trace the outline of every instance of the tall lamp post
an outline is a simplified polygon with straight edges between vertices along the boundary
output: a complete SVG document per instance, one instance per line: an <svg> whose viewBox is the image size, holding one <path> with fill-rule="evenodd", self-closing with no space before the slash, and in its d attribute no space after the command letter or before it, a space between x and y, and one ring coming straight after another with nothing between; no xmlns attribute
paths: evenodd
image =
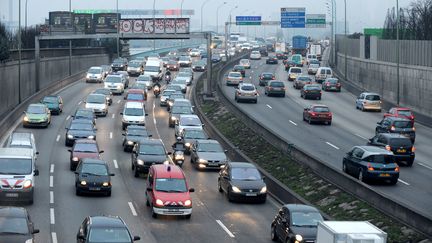
<svg viewBox="0 0 432 243"><path fill-rule="evenodd" d="M336 36L337 32L336 9L336 0L331 0L331 5L332 11L331 9L332 17L332 59L333 65L335 65L336 59Z"/></svg>
<svg viewBox="0 0 432 243"><path fill-rule="evenodd" d="M155 23L155 4L156 0L153 0L153 36L155 32L155 26L156 28ZM155 41L153 38L153 52L155 52Z"/></svg>
<svg viewBox="0 0 432 243"><path fill-rule="evenodd" d="M239 7L238 6L237 4L236 6L232 8L229 12L229 23L230 21L229 25L229 29L228 33L231 33L231 28L232 16L232 12Z"/></svg>
<svg viewBox="0 0 432 243"><path fill-rule="evenodd" d="M347 58L348 44L347 27L347 9L346 0L344 0L345 18L344 22L345 21L344 25L345 31L344 30L345 34L345 78L347 81Z"/></svg>
<svg viewBox="0 0 432 243"><path fill-rule="evenodd" d="M18 100L20 104L22 100L21 93L21 0L19 0L19 11L18 30L18 53L19 57L18 74Z"/></svg>
<svg viewBox="0 0 432 243"><path fill-rule="evenodd" d="M118 4L118 0L116 0L116 7L117 23L117 38L116 42L117 46L117 56L119 59L120 55L120 45L119 36L120 22L119 13Z"/></svg>
<svg viewBox="0 0 432 243"><path fill-rule="evenodd" d="M72 74L72 40L69 40L69 76L73 75ZM72 11L71 7L72 9L71 1L73 0L69 0L69 6L70 20L70 24L72 28L73 31L73 24Z"/></svg>
<svg viewBox="0 0 432 243"><path fill-rule="evenodd" d="M26 0L25 3L25 29L27 29L27 6L28 0Z"/></svg>
<svg viewBox="0 0 432 243"><path fill-rule="evenodd" d="M180 11L180 15L182 19L183 17L183 6L184 0L181 0ZM181 39L181 49L183 46L183 39Z"/></svg>
<svg viewBox="0 0 432 243"><path fill-rule="evenodd" d="M400 69L400 43L399 39L400 21L400 17L399 4L399 0L396 0L397 16L397 39L396 37L397 46L396 50L397 54L397 106L399 106L400 102L400 73L399 75Z"/></svg>
<svg viewBox="0 0 432 243"><path fill-rule="evenodd" d="M225 5L226 3L227 5L227 2L223 2L222 4L217 7L216 16L216 35L218 32L218 21L219 13L219 9Z"/></svg>
<svg viewBox="0 0 432 243"><path fill-rule="evenodd" d="M201 12L200 25L201 25L200 27L200 31L203 32L203 11L204 5L210 1L211 0L207 0L203 2L201 6L201 10L200 14Z"/></svg>

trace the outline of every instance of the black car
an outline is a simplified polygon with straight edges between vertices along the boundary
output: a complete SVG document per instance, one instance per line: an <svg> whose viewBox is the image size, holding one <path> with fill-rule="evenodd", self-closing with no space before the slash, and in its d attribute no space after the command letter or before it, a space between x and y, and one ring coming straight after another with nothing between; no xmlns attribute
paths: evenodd
<svg viewBox="0 0 432 243"><path fill-rule="evenodd" d="M416 134L415 131L414 122L411 120L403 118L397 117L385 117L384 119L379 122L377 122L377 125L375 131L376 134L381 133L398 133L405 136L410 138L413 144L415 141Z"/></svg>
<svg viewBox="0 0 432 243"><path fill-rule="evenodd" d="M156 164L162 164L165 162L169 161L168 153L167 152L162 141L159 139L142 139L136 143L133 149L131 157L131 167L134 172L134 176L138 177L140 173L147 173L151 165Z"/></svg>
<svg viewBox="0 0 432 243"><path fill-rule="evenodd" d="M322 94L320 85L314 84L305 84L301 90L300 92L300 96L305 99L316 99L321 100L321 96Z"/></svg>
<svg viewBox="0 0 432 243"><path fill-rule="evenodd" d="M279 241L291 243L298 242L315 242L317 234L317 227L318 223L323 221L323 217L317 209L311 206L298 204L286 204L281 207L279 211L275 217L271 225L271 239L274 241Z"/></svg>
<svg viewBox="0 0 432 243"><path fill-rule="evenodd" d="M123 149L125 152L127 151L131 152L136 143L142 139L152 137L148 132L145 126L131 125L130 125L126 127L126 131L122 134L124 137L122 145L123 145Z"/></svg>
<svg viewBox="0 0 432 243"><path fill-rule="evenodd" d="M127 71L128 63L128 62L126 58L118 58L114 60L111 66L111 68L113 72L118 71Z"/></svg>
<svg viewBox="0 0 432 243"><path fill-rule="evenodd" d="M294 61L290 60L284 60L285 71L290 71L288 70L292 67L296 67L296 63Z"/></svg>
<svg viewBox="0 0 432 243"><path fill-rule="evenodd" d="M381 147L393 152L396 162L405 162L408 166L412 166L415 158L415 148L412 143L410 139L405 136L399 134L385 133L380 133L375 136L369 140L368 145L376 146Z"/></svg>
<svg viewBox="0 0 432 243"><path fill-rule="evenodd" d="M219 172L218 183L218 188L219 192L225 192L229 201L238 200L242 199L245 200L254 200L263 203L266 201L267 192L267 188L264 182L263 178L258 170L253 164L244 162L228 162L226 166Z"/></svg>
<svg viewBox="0 0 432 243"><path fill-rule="evenodd" d="M240 65L235 65L232 70L234 72L239 72L241 73L244 78L245 76L245 74L246 70L244 66Z"/></svg>
<svg viewBox="0 0 432 243"><path fill-rule="evenodd" d="M186 128L181 131L180 136L185 145L185 154L190 154L192 145L194 144L196 140L201 139L208 139L208 137L204 131L203 129L190 128Z"/></svg>
<svg viewBox="0 0 432 243"><path fill-rule="evenodd" d="M266 60L266 64L278 64L278 60L276 56L272 55L270 57L269 55L267 59Z"/></svg>
<svg viewBox="0 0 432 243"><path fill-rule="evenodd" d="M112 105L112 93L109 89L103 88L99 88L95 90L91 93L97 94L101 94L105 95L106 99L108 103L108 105Z"/></svg>
<svg viewBox="0 0 432 243"><path fill-rule="evenodd" d="M140 236L133 236L124 221L120 217L116 216L87 216L84 220L80 226L76 237L77 239L77 243L109 242L114 242L131 243L140 240Z"/></svg>
<svg viewBox="0 0 432 243"><path fill-rule="evenodd" d="M111 176L114 176L114 174L110 172L107 164L104 160L88 158L83 158L79 163L75 171L75 183L76 195L80 195L84 193L92 193L103 194L107 196L111 196Z"/></svg>
<svg viewBox="0 0 432 243"><path fill-rule="evenodd" d="M63 110L63 101L61 97L62 96L56 95L47 95L49 96L45 96L41 101L41 103L45 104L47 106L51 113L52 114L60 115L60 114Z"/></svg>
<svg viewBox="0 0 432 243"><path fill-rule="evenodd" d="M92 121L93 124L96 125L96 116L93 110L94 109L86 108L78 108L75 113L75 114L71 116L74 120L81 119L89 120Z"/></svg>
<svg viewBox="0 0 432 243"><path fill-rule="evenodd" d="M283 53L285 52L278 51L277 53L276 51L276 56L278 60L286 60L288 58L286 54Z"/></svg>
<svg viewBox="0 0 432 243"><path fill-rule="evenodd" d="M0 225L0 242L11 243L15 243L34 242L34 234L39 233L39 229L34 229L34 226L26 209L21 207L0 207L0 222L2 222Z"/></svg>
<svg viewBox="0 0 432 243"><path fill-rule="evenodd" d="M399 174L399 166L395 162L394 156L392 152L385 149L373 146L355 146L349 151L343 159L343 163L342 168L343 172L350 174L357 178L361 181L366 182L374 180L377 181L389 181L393 185L398 182Z"/></svg>
<svg viewBox="0 0 432 243"><path fill-rule="evenodd" d="M259 85L262 86L266 86L268 82L268 81L273 80L275 79L275 75L272 73L265 72L263 73L259 76Z"/></svg>
<svg viewBox="0 0 432 243"><path fill-rule="evenodd" d="M69 127L66 127L65 142L65 146L72 146L75 140L78 139L84 139L82 138L96 140L96 130L97 130L94 126L91 120L81 119L73 119L70 124Z"/></svg>
<svg viewBox="0 0 432 243"><path fill-rule="evenodd" d="M268 56L268 52L266 47L260 47L259 51L262 57L263 56Z"/></svg>

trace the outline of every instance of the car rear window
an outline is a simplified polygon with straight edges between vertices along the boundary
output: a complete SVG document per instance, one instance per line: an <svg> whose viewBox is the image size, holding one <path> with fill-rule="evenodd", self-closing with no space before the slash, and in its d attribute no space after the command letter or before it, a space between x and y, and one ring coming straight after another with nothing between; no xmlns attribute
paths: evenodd
<svg viewBox="0 0 432 243"><path fill-rule="evenodd" d="M413 123L410 121L395 121L393 125L397 128L411 128L413 127Z"/></svg>
<svg viewBox="0 0 432 243"><path fill-rule="evenodd" d="M298 77L297 79L301 81L310 82L313 80L309 77L305 76L303 77Z"/></svg>
<svg viewBox="0 0 432 243"><path fill-rule="evenodd" d="M364 160L368 162L375 163L379 163L384 164L393 163L394 161L394 159L392 155L371 155L367 157Z"/></svg>
<svg viewBox="0 0 432 243"><path fill-rule="evenodd" d="M308 90L320 90L320 86L312 85L314 86L308 85L307 85L303 87L305 88L303 89Z"/></svg>
<svg viewBox="0 0 432 243"><path fill-rule="evenodd" d="M413 115L411 111L407 110L399 110L398 113L399 115L406 116L408 117Z"/></svg>
<svg viewBox="0 0 432 243"><path fill-rule="evenodd" d="M263 74L263 77L266 78L272 78L273 76L273 74Z"/></svg>
<svg viewBox="0 0 432 243"><path fill-rule="evenodd" d="M272 82L271 81L270 86L275 87L284 87L284 83L282 82Z"/></svg>
<svg viewBox="0 0 432 243"><path fill-rule="evenodd" d="M290 73L302 73L302 69L298 68L291 68L290 71Z"/></svg>
<svg viewBox="0 0 432 243"><path fill-rule="evenodd" d="M241 88L241 90L248 91L252 91L256 89L252 86L250 85L249 85L243 85Z"/></svg>
<svg viewBox="0 0 432 243"><path fill-rule="evenodd" d="M328 79L327 82L333 84L337 84L338 82L338 80L336 79Z"/></svg>
<svg viewBox="0 0 432 243"><path fill-rule="evenodd" d="M389 140L389 145L392 147L411 147L412 145L411 140L408 138L404 138L400 137L402 138L393 138Z"/></svg>
<svg viewBox="0 0 432 243"><path fill-rule="evenodd" d="M327 68L326 73L331 75L332 73L332 72L329 68L328 70Z"/></svg>
<svg viewBox="0 0 432 243"><path fill-rule="evenodd" d="M241 77L241 74L239 73L230 73L229 76L232 77Z"/></svg>
<svg viewBox="0 0 432 243"><path fill-rule="evenodd" d="M329 108L328 107L318 106L317 107L313 107L313 111L316 112L330 112Z"/></svg>
<svg viewBox="0 0 432 243"><path fill-rule="evenodd" d="M367 100L374 101L379 101L380 100L380 96L378 95L368 95L364 98Z"/></svg>

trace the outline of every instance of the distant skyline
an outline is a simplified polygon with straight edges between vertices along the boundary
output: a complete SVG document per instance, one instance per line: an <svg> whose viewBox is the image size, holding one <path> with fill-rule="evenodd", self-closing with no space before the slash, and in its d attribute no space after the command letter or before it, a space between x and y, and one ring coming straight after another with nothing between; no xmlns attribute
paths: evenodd
<svg viewBox="0 0 432 243"><path fill-rule="evenodd" d="M306 0L287 3L289 1L275 0L264 1L260 0L224 0L228 3L224 5L222 0L208 0L205 5L203 14L204 18L203 22L204 26L216 26L216 10L218 6L222 6L219 11L219 25L222 26L224 22L228 20L230 10L234 10L232 12L233 19L236 15L261 15L263 20L280 20L280 7L305 7L308 14L328 14L326 3L332 0ZM383 27L386 14L388 9L395 6L397 0L347 0L347 20L349 23L349 28L351 32L357 32L361 31L366 27L374 27L379 28ZM53 11L67 11L69 7L69 0L28 0L28 25L32 25L44 23L45 18L48 18L48 12ZM72 0L72 9L116 9L116 0ZM200 24L200 12L201 6L204 0L184 0L183 9L194 9L195 15L191 16L191 28L197 28ZM152 9L153 5L153 0L119 0L119 9ZM180 9L181 0L156 0L156 9ZM9 18L9 0L0 0L0 19L7 22ZM344 21L344 0L336 0L337 6L337 21ZM12 0L13 4L13 20L18 21L18 0ZM399 0L400 7L406 7L414 0ZM22 10L22 23L24 26L25 4L25 0L21 0ZM327 20L330 21L331 17L327 15ZM237 4L238 8L234 9Z"/></svg>

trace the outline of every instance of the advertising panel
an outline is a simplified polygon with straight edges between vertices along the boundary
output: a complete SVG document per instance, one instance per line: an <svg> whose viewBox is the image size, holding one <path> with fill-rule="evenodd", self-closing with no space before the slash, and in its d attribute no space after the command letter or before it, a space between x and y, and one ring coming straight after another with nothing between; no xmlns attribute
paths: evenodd
<svg viewBox="0 0 432 243"><path fill-rule="evenodd" d="M94 32L97 33L117 33L117 25L118 21L117 14L115 13L96 13L98 14L93 14L93 24Z"/></svg>
<svg viewBox="0 0 432 243"><path fill-rule="evenodd" d="M155 18L155 24L153 24L153 18L141 18L137 19L120 19L120 33L138 33L153 34L151 33L160 34L185 34L189 33L189 18Z"/></svg>

